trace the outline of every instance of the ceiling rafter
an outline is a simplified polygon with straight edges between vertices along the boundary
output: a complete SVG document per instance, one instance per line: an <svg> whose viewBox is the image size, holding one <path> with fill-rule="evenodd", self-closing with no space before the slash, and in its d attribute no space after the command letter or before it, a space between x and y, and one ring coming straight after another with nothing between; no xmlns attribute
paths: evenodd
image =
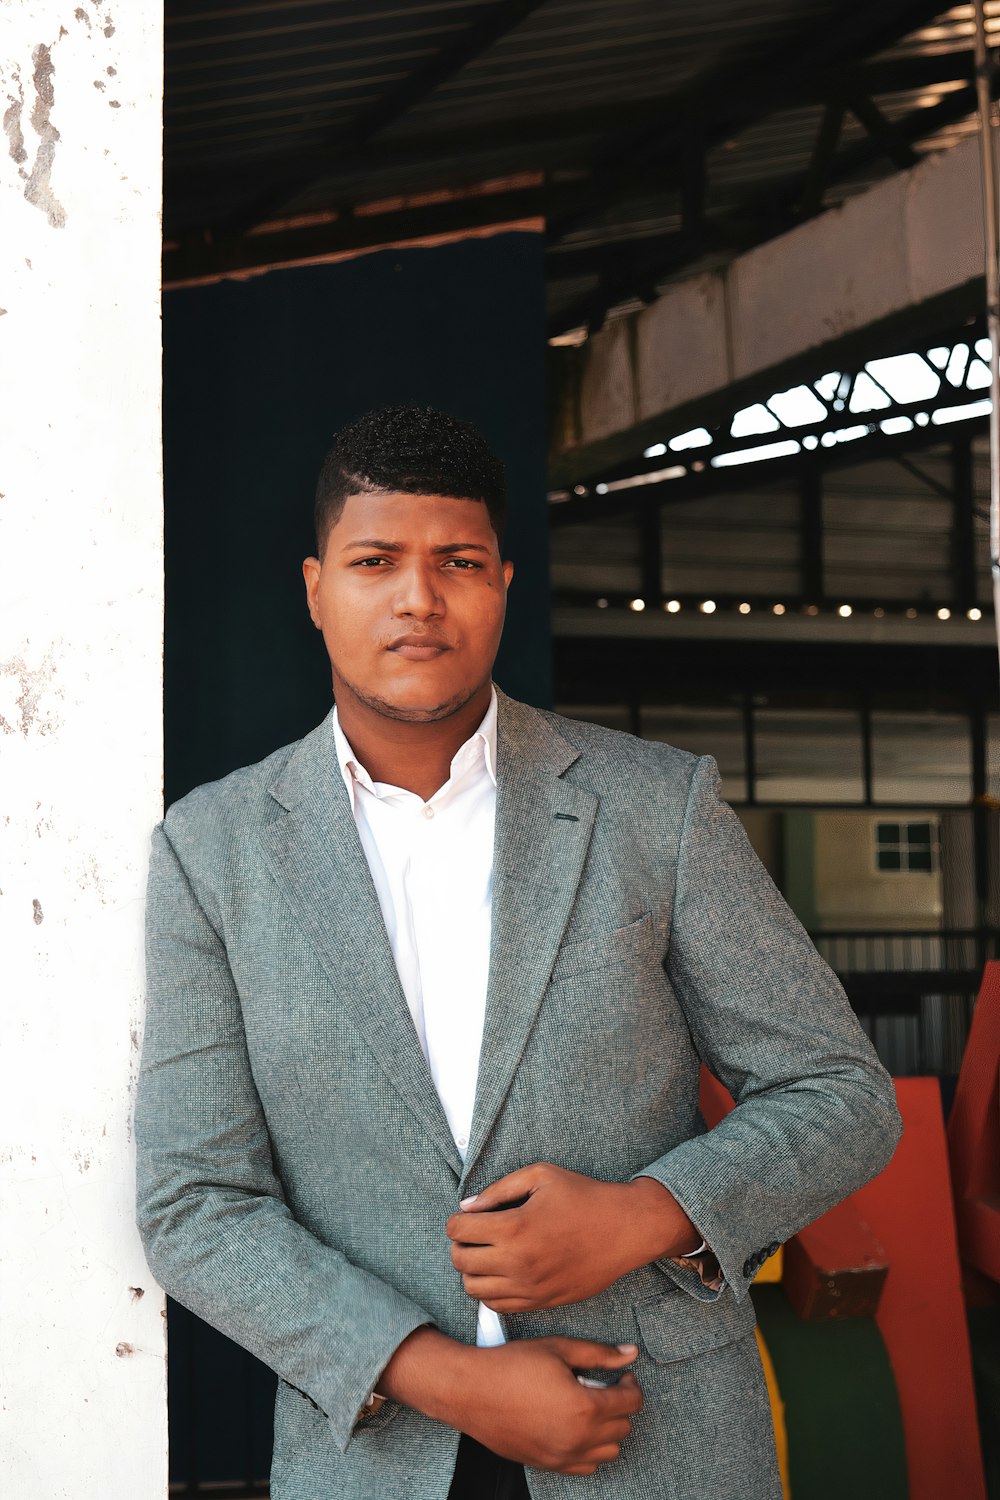
<svg viewBox="0 0 1000 1500"><path fill-rule="evenodd" d="M815 202L816 182L809 170L796 172L754 194L735 209L701 229L687 230L641 242L638 252L621 251L605 258L600 288L559 311L550 322L550 337L584 326L592 329L601 326L609 310L680 270L684 266L718 249L722 240L733 250L741 252L791 229L811 216L810 194ZM971 85L946 95L938 104L918 109L892 124L893 141L908 146L969 115L975 108L975 88ZM887 154L887 142L882 134L870 134L832 154L826 164L825 187L849 179ZM572 252L559 252L568 259L567 274L577 274ZM994 96L1000 92L994 79Z"/></svg>
<svg viewBox="0 0 1000 1500"><path fill-rule="evenodd" d="M597 210L615 199L622 162L646 164L661 185L674 179L684 156L692 112L703 102L713 107L704 132L705 149L721 143L727 136L801 98L803 88L816 89L817 74L827 78L840 67L855 66L865 57L888 47L940 12L941 0L858 0L839 18L835 32L819 34L812 20L771 52L763 63L749 67L743 59L726 62L668 99L659 121L648 129L616 131L591 153L589 182L579 190L578 202L549 221L550 237L556 241L571 232Z"/></svg>
<svg viewBox="0 0 1000 1500"><path fill-rule="evenodd" d="M872 97L918 91L972 77L973 57L971 50L879 60L853 69L820 72L797 85L788 99L789 108L814 104L832 96L838 88ZM467 156L502 152L516 166L542 168L573 153L573 142L596 133L593 107L532 115L468 126L463 131L463 145ZM201 169L167 164L166 176L167 205L185 194L212 199L223 188L239 197L260 188L262 173L273 174L277 182L288 169L292 158L283 158L263 164L255 162L236 170L233 165ZM356 158L366 171L378 173L448 158L454 150L454 131L428 130L385 143L370 141ZM662 113L662 100L645 100L617 107L617 115L633 128L648 128ZM294 155L296 164L314 180L329 168L329 149L311 147Z"/></svg>
<svg viewBox="0 0 1000 1500"><path fill-rule="evenodd" d="M333 130L310 168L290 172L279 186L255 198L224 226L229 233L256 227L308 189L322 176L343 168L376 135L443 84L544 4L546 0L497 0L489 9L420 67L397 82L357 116ZM326 167L320 170L320 159Z"/></svg>

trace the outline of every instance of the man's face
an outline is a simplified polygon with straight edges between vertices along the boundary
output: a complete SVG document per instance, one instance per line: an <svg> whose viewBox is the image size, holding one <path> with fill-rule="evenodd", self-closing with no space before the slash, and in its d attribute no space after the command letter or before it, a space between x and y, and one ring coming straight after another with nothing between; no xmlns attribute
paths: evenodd
<svg viewBox="0 0 1000 1500"><path fill-rule="evenodd" d="M310 557L303 565L310 615L323 634L333 671L334 693L341 703L346 693L387 718L412 722L434 722L460 710L489 681L504 622L506 594L513 570L511 562L502 562L485 503L473 500L404 494L351 495L328 535L323 561Z"/></svg>

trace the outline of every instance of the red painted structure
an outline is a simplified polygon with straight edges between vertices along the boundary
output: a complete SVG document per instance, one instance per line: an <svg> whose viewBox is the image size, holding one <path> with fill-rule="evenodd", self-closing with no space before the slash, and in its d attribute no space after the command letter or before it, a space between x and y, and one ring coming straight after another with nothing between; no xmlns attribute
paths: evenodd
<svg viewBox="0 0 1000 1500"><path fill-rule="evenodd" d="M986 964L948 1125L948 1138L960 1251L963 1263L1000 1284L1000 961Z"/></svg>
<svg viewBox="0 0 1000 1500"><path fill-rule="evenodd" d="M938 1081L928 1077L896 1080L897 1099L904 1124L903 1138L887 1170L847 1200L884 1252L889 1266L874 1319L887 1349L896 1384L905 1440L910 1500L986 1500L946 1137ZM728 1094L714 1078L703 1072L700 1104L710 1128L733 1107ZM977 1139L981 1114L972 1108L969 1115L971 1138ZM996 1111L996 1056L993 1052L993 1107ZM991 1013L1000 1031L1000 1004ZM992 1022L983 1033L997 1040Z"/></svg>

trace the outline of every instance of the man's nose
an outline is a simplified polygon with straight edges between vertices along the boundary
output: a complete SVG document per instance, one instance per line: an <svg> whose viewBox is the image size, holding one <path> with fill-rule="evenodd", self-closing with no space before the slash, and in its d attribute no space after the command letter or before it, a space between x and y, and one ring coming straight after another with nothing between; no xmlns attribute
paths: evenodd
<svg viewBox="0 0 1000 1500"><path fill-rule="evenodd" d="M421 619L431 618L443 614L444 608L435 570L417 563L398 569L396 574L397 586L394 601L394 614L401 616L411 616Z"/></svg>

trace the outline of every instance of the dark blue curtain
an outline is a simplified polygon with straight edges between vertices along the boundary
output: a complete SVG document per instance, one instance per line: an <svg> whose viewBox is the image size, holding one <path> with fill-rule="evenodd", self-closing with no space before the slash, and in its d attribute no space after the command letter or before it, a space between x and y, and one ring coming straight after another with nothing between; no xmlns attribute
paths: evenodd
<svg viewBox="0 0 1000 1500"><path fill-rule="evenodd" d="M300 563L312 550L311 497L322 458L337 428L374 406L414 402L439 407L479 425L508 467L510 514L506 549L517 567L497 679L513 695L545 707L551 700L545 465L546 461L542 236L510 233L428 249L384 251L334 265L273 272L251 280L169 292L164 298L164 419L166 590L165 696L167 801L297 738L321 719L331 703L327 663L305 611Z"/></svg>

